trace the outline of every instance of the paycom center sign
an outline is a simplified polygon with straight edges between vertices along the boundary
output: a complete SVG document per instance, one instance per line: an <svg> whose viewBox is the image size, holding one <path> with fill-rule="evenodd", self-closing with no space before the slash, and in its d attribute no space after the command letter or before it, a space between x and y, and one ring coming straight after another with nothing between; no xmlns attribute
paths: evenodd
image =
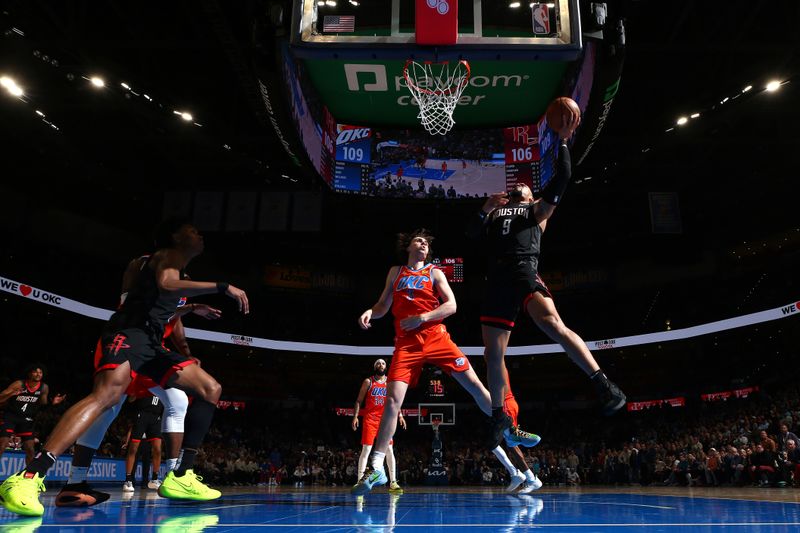
<svg viewBox="0 0 800 533"><path fill-rule="evenodd" d="M305 63L314 86L337 121L355 124L376 124L415 127L419 126L417 105L407 87L403 74L404 61L380 61L326 60L306 59ZM547 105L558 93L568 62L546 61L470 61L472 76L459 101L454 117L458 126L503 126L534 122L544 113Z"/></svg>

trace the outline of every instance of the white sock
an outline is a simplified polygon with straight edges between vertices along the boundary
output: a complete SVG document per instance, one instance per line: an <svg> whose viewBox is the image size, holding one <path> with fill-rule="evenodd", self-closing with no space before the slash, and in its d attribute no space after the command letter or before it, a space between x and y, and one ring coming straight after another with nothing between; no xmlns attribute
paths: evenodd
<svg viewBox="0 0 800 533"><path fill-rule="evenodd" d="M387 450L386 461L388 467L389 473L389 477L392 481L396 481L396 462L395 457L393 451L393 447L394 446L390 445Z"/></svg>
<svg viewBox="0 0 800 533"><path fill-rule="evenodd" d="M511 462L503 449L499 446L492 450L492 451L498 459L508 471L511 475L515 474L517 470L515 466Z"/></svg>
<svg viewBox="0 0 800 533"><path fill-rule="evenodd" d="M359 457L357 467L358 467L357 478L359 481L363 475L366 468L372 445L362 445L362 450Z"/></svg>
<svg viewBox="0 0 800 533"><path fill-rule="evenodd" d="M526 479L526 481L531 482L533 482L535 479L533 472L529 469L524 472Z"/></svg>
<svg viewBox="0 0 800 533"><path fill-rule="evenodd" d="M176 469L178 464L178 458L169 458L167 459L166 460L166 467L167 473Z"/></svg>
<svg viewBox="0 0 800 533"><path fill-rule="evenodd" d="M374 451L371 456L370 465L374 470L378 470L383 471L384 467L385 452Z"/></svg>
<svg viewBox="0 0 800 533"><path fill-rule="evenodd" d="M89 467L82 467L71 465L68 481L68 484L79 483L85 481L87 478Z"/></svg>

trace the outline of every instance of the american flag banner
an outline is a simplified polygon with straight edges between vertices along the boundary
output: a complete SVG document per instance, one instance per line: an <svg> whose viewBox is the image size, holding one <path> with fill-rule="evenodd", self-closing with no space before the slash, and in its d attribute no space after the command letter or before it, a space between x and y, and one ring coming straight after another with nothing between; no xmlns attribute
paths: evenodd
<svg viewBox="0 0 800 533"><path fill-rule="evenodd" d="M324 16L323 23L323 32L355 32L355 16Z"/></svg>

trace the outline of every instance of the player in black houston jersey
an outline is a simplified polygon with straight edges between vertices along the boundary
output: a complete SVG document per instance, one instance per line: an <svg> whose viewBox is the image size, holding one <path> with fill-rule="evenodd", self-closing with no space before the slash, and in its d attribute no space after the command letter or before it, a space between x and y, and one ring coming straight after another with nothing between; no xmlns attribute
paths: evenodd
<svg viewBox="0 0 800 533"><path fill-rule="evenodd" d="M203 238L194 226L184 220L168 220L161 224L157 232L158 249L149 259L121 307L108 321L101 336L103 354L97 366L92 393L67 411L51 433L42 452L20 473L10 477L0 486L0 502L10 511L20 514L41 516L45 510L38 499L45 474L58 455L62 453L106 410L116 405L131 381L131 372L137 372L151 378L163 387L176 387L195 396L193 430L204 436L207 432L221 393L221 386L192 360L162 347L162 337L165 324L174 313L181 297L192 297L206 294L223 293L236 300L240 311L249 313L249 304L245 292L227 283L188 281L182 273L192 259L202 253L204 247ZM183 491L181 495L162 493L167 479L158 492L166 496L199 500L219 497L220 493L203 485L192 470L195 450L187 456L185 452L179 470L173 473ZM187 432L184 441L191 439Z"/></svg>
<svg viewBox="0 0 800 533"><path fill-rule="evenodd" d="M133 403L136 415L127 443L126 466L126 480L123 486L123 492L133 492L134 488L136 459L139 446L143 440L151 444L151 459L152 463L151 478L148 482L148 489L158 489L161 484L158 479L161 460L162 420L164 406L157 397L149 394L137 398L132 397L128 400ZM143 470L143 475L147 474Z"/></svg>
<svg viewBox="0 0 800 533"><path fill-rule="evenodd" d="M25 372L25 379L15 381L0 393L0 405L3 405L3 413L0 424L0 457L6 447L11 437L15 435L20 437L26 456L26 463L30 462L34 455L34 439L33 432L34 418L40 406L44 406L49 404L56 405L64 401L65 395L56 395L49 402L49 387L42 381L43 375L43 367L35 364L28 367Z"/></svg>
<svg viewBox="0 0 800 533"><path fill-rule="evenodd" d="M488 381L492 401L494 422L491 439L499 441L503 431L511 422L503 412L504 388L504 355L520 306L549 337L560 344L571 359L589 376L601 395L604 414L613 414L625 404L625 395L604 374L581 338L564 324L555 307L552 296L538 274L538 264L542 234L550 217L561 199L571 176L571 163L567 140L580 122L578 113L568 117L560 134L555 175L542 191L541 198L535 200L528 185L517 183L509 193L492 194L471 222L468 231L471 236L483 239L489 262L487 291L483 303L481 315L482 333L486 349Z"/></svg>

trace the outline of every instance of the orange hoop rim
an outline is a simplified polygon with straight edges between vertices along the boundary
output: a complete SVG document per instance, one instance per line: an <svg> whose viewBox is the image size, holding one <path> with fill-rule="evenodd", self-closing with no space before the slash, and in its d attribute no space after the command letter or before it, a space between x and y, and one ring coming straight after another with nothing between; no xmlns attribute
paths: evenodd
<svg viewBox="0 0 800 533"><path fill-rule="evenodd" d="M443 91L432 91L418 86L410 79L408 72L408 67L413 63L428 65L438 64L439 65L446 65L450 63L450 61L429 61L417 62L409 58L404 65L403 74L407 84L407 86L415 90L426 94L438 96L444 95L448 95L462 86L467 84L471 75L471 70L467 60L459 60L458 63L463 64L466 69L466 74L460 83Z"/></svg>

